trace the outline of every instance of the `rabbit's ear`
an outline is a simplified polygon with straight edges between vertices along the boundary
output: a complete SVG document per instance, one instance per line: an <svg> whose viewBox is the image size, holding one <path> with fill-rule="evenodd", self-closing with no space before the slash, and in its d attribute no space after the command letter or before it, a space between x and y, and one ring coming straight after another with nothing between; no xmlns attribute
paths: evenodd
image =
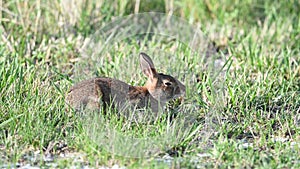
<svg viewBox="0 0 300 169"><path fill-rule="evenodd" d="M157 73L153 63L150 57L146 54L142 52L140 54L140 65L143 72L146 76L152 80L153 78L157 76Z"/></svg>

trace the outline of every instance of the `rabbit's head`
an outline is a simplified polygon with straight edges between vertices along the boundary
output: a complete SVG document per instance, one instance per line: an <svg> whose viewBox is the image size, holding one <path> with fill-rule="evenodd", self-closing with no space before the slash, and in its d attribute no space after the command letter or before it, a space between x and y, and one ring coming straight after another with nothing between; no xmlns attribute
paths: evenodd
<svg viewBox="0 0 300 169"><path fill-rule="evenodd" d="M144 53L140 53L140 65L143 72L148 78L148 80L145 86L148 90L152 97L162 103L165 103L173 99L175 99L181 96L185 95L185 87L180 81L173 77L169 75L161 74L163 73L157 73L157 72L151 59L148 55Z"/></svg>

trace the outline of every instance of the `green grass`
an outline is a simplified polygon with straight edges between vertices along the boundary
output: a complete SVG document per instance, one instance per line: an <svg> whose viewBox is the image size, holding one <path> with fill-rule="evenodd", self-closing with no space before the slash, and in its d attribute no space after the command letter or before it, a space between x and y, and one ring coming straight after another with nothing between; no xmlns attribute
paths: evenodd
<svg viewBox="0 0 300 169"><path fill-rule="evenodd" d="M221 2L189 0L177 1L141 1L139 5L134 1L104 1L83 0L71 7L66 7L68 1L29 1L2 1L0 35L0 166L19 164L29 164L37 166L46 166L50 164L41 157L30 161L30 156L39 155L54 155L54 162L59 168L86 165L97 167L104 166L112 167L116 164L130 168L230 168L300 168L300 162L300 48L300 20L298 15L300 11L299 1L258 1L252 0L240 1L226 0ZM89 77L100 76L114 77L133 85L143 85L146 81L139 68L137 54L140 50L150 54L159 71L178 77L187 87L186 98L182 104L175 104L166 111L177 115L174 121L184 118L187 114L192 115L192 126L189 132L177 139L176 144L166 144L149 157L135 158L113 153L106 148L104 144L122 148L126 142L104 142L97 144L86 131L81 117L76 116L74 112L66 111L65 102L65 95L72 84ZM204 53L194 53L185 43L158 35L138 35L113 43L96 59L84 58L82 50L89 37L102 27L118 17L139 12L157 11L167 13L171 10L174 15L184 18L190 24L199 25L207 38L221 57L226 59L226 64L216 80L207 69L206 60L198 58ZM111 110L112 115L105 118L101 127L109 125L124 136L132 136L142 139L165 136L167 141L171 135L164 135L168 129L168 116L155 123L146 125L130 123L115 116ZM63 159L62 154L77 156ZM215 95L217 89L222 89L222 95ZM174 158L168 162L166 154Z"/></svg>

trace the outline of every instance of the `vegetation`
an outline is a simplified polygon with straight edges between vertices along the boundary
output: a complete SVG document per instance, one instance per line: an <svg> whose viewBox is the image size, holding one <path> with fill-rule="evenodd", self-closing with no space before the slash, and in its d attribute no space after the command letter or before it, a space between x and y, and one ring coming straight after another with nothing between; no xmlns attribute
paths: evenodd
<svg viewBox="0 0 300 169"><path fill-rule="evenodd" d="M165 1L157 0L130 1L126 0L55 0L49 1L33 0L0 1L0 21L0 139L0 167L6 168L25 165L58 168L75 166L80 167L123 166L127 168L273 168L300 168L300 16L300 2L296 0L283 1L227 0L220 1L176 0ZM133 85L141 85L145 83L145 79L140 71L136 54L141 51L149 52L155 64L161 72L173 75L185 83L187 92L183 102L173 102L166 111L173 116L174 120L181 119L187 114L192 114L191 126L187 132L178 136L172 144L165 144L149 156L126 156L126 142L111 140L97 144L86 131L90 127L73 111L67 111L65 103L65 95L72 85L80 80L95 76L107 76L117 78ZM175 38L158 35L135 35L109 44L99 57L93 59L85 49L101 28L113 22L117 18L139 13L155 11L182 18L191 25L198 26L204 34L203 39L208 40L205 53L197 53L188 45ZM174 135L165 134L169 129L169 116L164 117L159 121L149 124L129 123L124 119L117 117L114 110L109 110L102 124L113 128L127 137L133 137L155 141L162 137L172 140ZM211 76L206 64L211 56L216 56L224 66ZM111 152L112 147L123 149L123 154ZM91 46L97 52L97 46Z"/></svg>

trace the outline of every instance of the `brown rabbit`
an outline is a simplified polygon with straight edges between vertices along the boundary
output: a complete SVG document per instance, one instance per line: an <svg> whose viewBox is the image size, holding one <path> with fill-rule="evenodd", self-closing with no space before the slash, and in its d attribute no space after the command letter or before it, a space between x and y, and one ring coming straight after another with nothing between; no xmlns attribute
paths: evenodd
<svg viewBox="0 0 300 169"><path fill-rule="evenodd" d="M151 59L148 55L144 53L140 53L140 65L143 73L148 77L148 81L146 82L145 86L132 86L125 83L119 80L105 77L99 77L83 81L77 84L71 88L67 96L67 102L69 105L77 110L81 108L96 109L104 108L107 106L111 105L121 111L128 108L128 106L140 109L141 108L150 108L153 112L157 112L162 109L163 109L167 102L171 100L179 97L185 95L185 86L175 78L169 75L162 74L157 72Z"/></svg>

